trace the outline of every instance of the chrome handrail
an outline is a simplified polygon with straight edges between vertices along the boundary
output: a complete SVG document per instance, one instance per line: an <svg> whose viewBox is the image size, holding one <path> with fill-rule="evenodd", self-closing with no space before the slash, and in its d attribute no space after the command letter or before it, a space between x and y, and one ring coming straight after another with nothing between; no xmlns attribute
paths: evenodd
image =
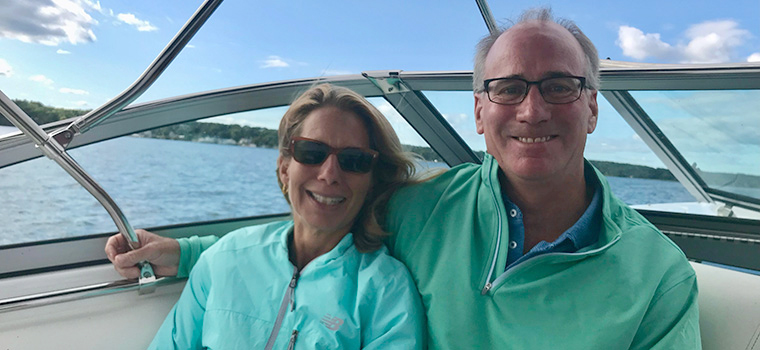
<svg viewBox="0 0 760 350"><path fill-rule="evenodd" d="M108 102L74 121L66 127L48 134L0 90L0 112L35 143L42 153L53 160L99 201L109 214L120 232L132 249L139 247L139 239L120 208L99 184L66 152L66 148L76 135L83 133L122 109L142 95L163 72L220 4L223 0L206 0L177 34L145 71L130 87ZM139 265L141 269L139 284L154 282L156 277L149 263L142 261Z"/></svg>
<svg viewBox="0 0 760 350"><path fill-rule="evenodd" d="M139 241L136 234L123 213L116 203L100 185L78 164L52 136L45 133L32 119L0 90L0 113L30 138L34 140L35 144L43 154L53 160L90 193L106 210L116 225L118 230L126 239L131 248L139 247ZM155 275L149 263L142 262L140 266L141 270L140 282L145 283L155 281Z"/></svg>
<svg viewBox="0 0 760 350"><path fill-rule="evenodd" d="M107 282L53 291L8 298L0 300L0 314L2 313L44 306L73 301L137 290L143 290L146 286L152 288L178 283L186 281L186 278L163 277L147 284L142 284L137 280L121 280L113 282Z"/></svg>

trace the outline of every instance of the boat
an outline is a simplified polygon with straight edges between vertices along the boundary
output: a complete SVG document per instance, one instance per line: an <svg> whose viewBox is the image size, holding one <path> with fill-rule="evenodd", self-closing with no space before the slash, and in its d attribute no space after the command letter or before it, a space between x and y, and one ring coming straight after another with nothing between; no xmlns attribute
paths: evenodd
<svg viewBox="0 0 760 350"><path fill-rule="evenodd" d="M635 204L635 208L682 248L698 275L701 330L703 349L760 349L760 160L760 120L751 108L760 95L760 64L665 65L602 60L600 100L604 99L652 151L690 196L689 201ZM393 108L387 115L399 115L408 124L400 134L412 133L435 151L440 163L452 166L466 162L480 162L480 156L442 112L444 100L472 98L472 71L366 71L362 73L275 81L198 92L136 104L131 103L154 81L222 1L206 1L159 57L131 87L105 105L84 116L38 126L19 122L24 113L9 99L0 93L1 114L16 121L21 131L0 135L0 170L21 166L45 154L63 167L106 208L118 231L128 236L134 233L124 214L108 194L66 151L146 134L161 128L245 113L255 118L262 112L286 106L300 91L322 82L348 87L373 101ZM0 246L0 344L4 349L73 348L100 349L145 349L182 290L185 279L155 277L147 264L140 280L123 280L113 269L102 250L113 230ZM168 237L221 234L241 227L289 218L288 212L268 212L262 214L216 219L179 219L170 223L145 228ZM737 117L729 112L713 120L711 114L730 104L732 110L744 111L734 124L713 122ZM477 1L486 25L491 29L495 24L485 1ZM83 208L61 206L73 220ZM711 108L694 109L695 100ZM680 113L682 118L673 118L667 113ZM172 158L163 158L169 170ZM145 188L143 193L152 193L156 188ZM122 165L116 158L114 168Z"/></svg>

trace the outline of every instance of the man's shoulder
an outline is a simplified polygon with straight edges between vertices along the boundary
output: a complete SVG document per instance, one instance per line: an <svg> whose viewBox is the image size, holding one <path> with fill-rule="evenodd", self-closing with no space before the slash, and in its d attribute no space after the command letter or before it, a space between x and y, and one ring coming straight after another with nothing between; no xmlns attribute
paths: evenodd
<svg viewBox="0 0 760 350"><path fill-rule="evenodd" d="M682 250L660 230L634 209L617 199L618 205L613 205L610 215L619 232L620 240L617 251L624 252L631 263L642 268L643 273L658 275L657 271L670 278L681 279L689 277L695 274Z"/></svg>
<svg viewBox="0 0 760 350"><path fill-rule="evenodd" d="M404 203L408 204L405 206L419 208L420 205L428 204L447 193L462 187L479 183L482 174L480 174L482 165L471 163L463 163L448 170L437 174L423 181L399 189L393 196L391 202L393 206L405 207Z"/></svg>
<svg viewBox="0 0 760 350"><path fill-rule="evenodd" d="M646 240L651 244L661 245L662 248L683 254L678 246L673 242L653 224L637 211L616 197L613 196L608 199L611 203L605 206L609 209L609 216L623 235L631 235L636 238Z"/></svg>
<svg viewBox="0 0 760 350"><path fill-rule="evenodd" d="M484 165L467 163L455 167L425 182L405 188L394 195L389 204L385 221L385 229L392 234L385 240L392 255L407 262L400 252L408 254L423 241L426 246L434 243L449 244L446 236L460 232L463 225L477 221L485 217L492 218L491 211L495 203L491 196L482 195L487 188L483 185L490 180L491 174L484 169Z"/></svg>
<svg viewBox="0 0 760 350"><path fill-rule="evenodd" d="M680 248L659 229L636 210L618 198L612 193L608 183L603 175L596 171L604 192L603 214L605 223L603 224L604 232L600 240L611 241L618 237L620 241L613 250L629 255L626 259L632 260L637 265L652 273L658 270L667 271L671 274L690 275L694 274L685 255Z"/></svg>
<svg viewBox="0 0 760 350"><path fill-rule="evenodd" d="M433 171L434 175L429 178L428 179L413 185L404 188L419 188L439 186L439 185L471 177L475 175L480 171L482 164L478 164L466 162L437 173Z"/></svg>

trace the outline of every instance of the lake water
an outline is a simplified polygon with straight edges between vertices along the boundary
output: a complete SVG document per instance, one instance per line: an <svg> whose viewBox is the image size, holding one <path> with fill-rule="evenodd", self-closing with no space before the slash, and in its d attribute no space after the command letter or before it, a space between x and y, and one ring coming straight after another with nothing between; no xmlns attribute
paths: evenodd
<svg viewBox="0 0 760 350"><path fill-rule="evenodd" d="M276 150L270 149L131 137L123 137L69 151L83 167L112 197L121 208L134 227L147 227L288 212L289 208L278 187L275 176ZM0 169L0 246L10 244L117 231L115 226L106 212L94 198L52 161L46 158L37 159ZM667 181L610 177L609 181L614 193L629 204L685 202L695 201L679 183Z"/></svg>

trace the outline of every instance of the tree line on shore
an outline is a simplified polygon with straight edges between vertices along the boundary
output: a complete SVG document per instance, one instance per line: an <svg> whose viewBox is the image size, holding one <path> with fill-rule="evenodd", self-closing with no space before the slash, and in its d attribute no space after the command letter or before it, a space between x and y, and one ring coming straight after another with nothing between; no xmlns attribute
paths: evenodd
<svg viewBox="0 0 760 350"><path fill-rule="evenodd" d="M154 129L135 134L134 136L189 141L228 144L257 147L272 148L277 147L277 131L265 128L215 123L197 122L193 121ZM603 173L608 176L655 179L675 181L674 176L666 169L612 162L590 161ZM39 102L23 100L14 100L15 103L40 125L56 121L83 115L89 111L86 110L69 109L50 107L46 106ZM405 151L416 153L426 161L441 162L443 161L435 151L428 147L423 147L408 145L403 145ZM9 121L0 115L0 125L11 126ZM483 158L483 151L474 151L478 157Z"/></svg>
<svg viewBox="0 0 760 350"><path fill-rule="evenodd" d="M79 116L86 114L90 110L66 109L46 106L39 102L24 100L12 100L17 105L33 119L39 125L41 125L56 121ZM11 122L7 120L4 116L0 115L0 126L13 126Z"/></svg>

